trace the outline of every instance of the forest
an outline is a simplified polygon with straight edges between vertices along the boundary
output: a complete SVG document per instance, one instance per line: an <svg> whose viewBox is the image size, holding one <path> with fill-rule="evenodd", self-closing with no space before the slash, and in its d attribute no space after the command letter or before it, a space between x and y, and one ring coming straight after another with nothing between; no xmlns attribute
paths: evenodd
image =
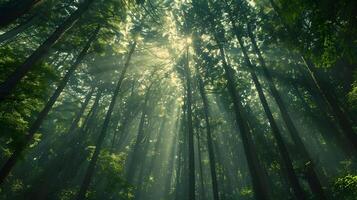
<svg viewBox="0 0 357 200"><path fill-rule="evenodd" d="M0 200L357 200L357 1L349 0L0 0Z"/></svg>

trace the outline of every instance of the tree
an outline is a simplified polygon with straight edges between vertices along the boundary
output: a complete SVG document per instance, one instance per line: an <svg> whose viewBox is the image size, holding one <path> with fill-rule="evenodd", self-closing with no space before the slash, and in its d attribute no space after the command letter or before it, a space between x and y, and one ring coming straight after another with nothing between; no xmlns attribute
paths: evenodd
<svg viewBox="0 0 357 200"><path fill-rule="evenodd" d="M116 87L113 93L112 99L110 103L109 108L106 114L102 127L101 131L96 143L96 147L89 164L84 177L79 191L76 198L79 200L84 199L88 188L92 178L97 162L106 133L111 117L116 101L118 95L127 70L128 69L131 57L134 52L134 51L137 44L134 40L133 44L132 44L125 63L124 64L121 74L116 85Z"/></svg>
<svg viewBox="0 0 357 200"><path fill-rule="evenodd" d="M11 92L14 88L27 73L32 67L33 69L34 64L44 57L49 50L61 37L61 36L75 24L81 16L89 7L93 0L87 0L79 6L79 8L68 18L59 26L45 42L32 53L30 57L27 58L23 64L16 68L14 72L0 85L0 101L3 101Z"/></svg>
<svg viewBox="0 0 357 200"><path fill-rule="evenodd" d="M29 143L30 143L33 138L35 133L37 132L41 125L43 121L60 95L77 68L87 54L87 52L91 45L94 40L95 40L100 29L98 25L94 32L88 40L85 46L79 55L76 60L68 70L66 74L63 78L55 91L49 100L46 105L39 114L28 131L25 137L24 143L17 149L13 152L11 156L3 166L0 171L0 183L3 183L5 179L9 174L11 170L14 166L18 160L21 154Z"/></svg>
<svg viewBox="0 0 357 200"><path fill-rule="evenodd" d="M11 23L18 18L34 7L43 2L43 0L23 0L25 1L18 2L14 2L14 1L6 3L7 4L0 5L0 27L6 26L7 25Z"/></svg>

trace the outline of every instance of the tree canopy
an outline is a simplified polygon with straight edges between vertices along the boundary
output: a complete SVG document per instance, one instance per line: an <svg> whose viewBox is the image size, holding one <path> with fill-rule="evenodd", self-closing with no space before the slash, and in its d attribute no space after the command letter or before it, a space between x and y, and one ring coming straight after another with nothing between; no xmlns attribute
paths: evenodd
<svg viewBox="0 0 357 200"><path fill-rule="evenodd" d="M287 199L310 200L355 199L357 195L357 16L357 2L346 0L322 0L318 1L298 0L61 0L0 0L0 199L9 200L92 200L96 199L115 200L260 200Z"/></svg>

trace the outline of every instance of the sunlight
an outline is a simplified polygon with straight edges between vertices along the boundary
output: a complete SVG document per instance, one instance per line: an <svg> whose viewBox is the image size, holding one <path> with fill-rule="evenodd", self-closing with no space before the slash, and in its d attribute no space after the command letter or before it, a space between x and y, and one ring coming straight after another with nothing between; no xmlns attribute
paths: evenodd
<svg viewBox="0 0 357 200"><path fill-rule="evenodd" d="M187 45L191 45L192 43L192 38L190 37L186 37L186 41Z"/></svg>
<svg viewBox="0 0 357 200"><path fill-rule="evenodd" d="M314 1L284 0L114 0L105 1L85 0L24 0L20 1L0 0L0 152L0 200L70 200L188 200L222 200L355 199L357 189L356 124L353 120L357 111L357 77L355 51L350 41L357 41L356 29L352 21L354 1L329 1L329 6L321 6Z"/></svg>

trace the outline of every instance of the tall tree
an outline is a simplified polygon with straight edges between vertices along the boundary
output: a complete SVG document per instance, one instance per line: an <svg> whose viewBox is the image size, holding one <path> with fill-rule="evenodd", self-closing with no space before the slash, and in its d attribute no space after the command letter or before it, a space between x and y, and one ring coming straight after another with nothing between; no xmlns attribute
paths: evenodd
<svg viewBox="0 0 357 200"><path fill-rule="evenodd" d="M186 40L186 62L184 65L186 84L186 91L187 113L187 120L188 142L188 186L188 199L191 200L195 200L195 169L194 148L194 136L192 118L192 93L191 78L191 74L189 66L189 47Z"/></svg>
<svg viewBox="0 0 357 200"><path fill-rule="evenodd" d="M212 188L214 200L219 200L218 184L217 180L216 165L215 157L213 147L212 137L211 128L209 117L209 107L208 100L206 94L203 80L202 80L198 66L196 65L196 75L198 83L199 92L202 100L204 113L204 117L206 128L206 136L208 153L209 157L210 167L211 176L212 184ZM196 47L196 51L200 51Z"/></svg>
<svg viewBox="0 0 357 200"><path fill-rule="evenodd" d="M311 59L307 57L304 53L301 53L301 57L316 87L320 94L324 99L338 122L346 138L351 142L354 147L356 152L357 146L357 135L353 129L352 123L343 107L339 104L338 99L334 93L328 88L328 84L323 81L321 77L323 77ZM285 21L281 14L281 10L277 4L273 0L269 0L276 13L278 14L280 20L283 24L287 31L290 36L296 44L301 43L296 39L298 38L295 32L291 28Z"/></svg>
<svg viewBox="0 0 357 200"><path fill-rule="evenodd" d="M76 198L77 200L81 200L86 198L85 196L89 186L94 173L95 168L102 146L105 137L107 132L113 110L121 87L121 85L125 77L126 72L129 66L130 61L135 49L137 44L135 40L131 46L131 47L127 57L126 62L125 62L115 89L113 93L112 99L105 117L101 130L100 134L96 142L96 147L94 152L92 156L84 177L79 191Z"/></svg>
<svg viewBox="0 0 357 200"><path fill-rule="evenodd" d="M227 87L231 100L232 100L235 117L236 122L239 128L248 164L250 173L252 178L254 194L258 199L270 199L270 191L267 184L265 182L265 177L262 173L262 166L261 166L257 155L257 151L254 145L252 137L247 124L243 116L245 116L244 109L240 95L236 92L235 80L233 76L234 72L230 65L227 62L225 53L222 42L223 38L219 36L216 30L218 24L217 24L215 19L211 12L207 2L197 5L200 2L196 1L196 12L201 15L203 10L208 16L207 20L208 24L208 28L211 32L216 43L218 47L220 59L224 70L224 76L227 83ZM220 33L222 33L222 29L219 29ZM198 7L201 5L203 7ZM225 36L221 34L220 36Z"/></svg>
<svg viewBox="0 0 357 200"><path fill-rule="evenodd" d="M28 11L37 5L43 2L45 0L24 0L20 1L11 1L0 5L0 27L6 26L7 25L11 23L23 15Z"/></svg>
<svg viewBox="0 0 357 200"><path fill-rule="evenodd" d="M0 101L3 101L12 91L15 87L26 74L32 69L36 62L43 58L53 45L56 44L66 31L70 29L78 20L82 15L89 7L94 0L86 0L79 6L77 10L58 27L45 42L38 47L21 65L16 68L14 72L0 85Z"/></svg>
<svg viewBox="0 0 357 200"><path fill-rule="evenodd" d="M78 67L87 54L88 51L92 43L96 38L100 30L100 26L97 27L92 35L91 35L82 51L80 53L76 60L70 67L65 75L62 79L57 88L53 94L50 98L45 106L39 114L29 129L25 137L23 144L18 148L14 151L10 157L2 167L0 171L0 184L4 182L5 178L7 177L14 166L18 160L21 154L32 140L35 134L38 130L43 122L45 118L50 111L70 79L73 75L75 71Z"/></svg>
<svg viewBox="0 0 357 200"><path fill-rule="evenodd" d="M269 89L275 100L281 113L283 119L295 144L296 147L299 147L299 153L303 156L304 162L306 165L306 173L307 177L310 187L315 194L319 196L320 199L326 199L322 186L320 182L312 160L301 138L298 133L297 129L294 124L280 95L266 66L265 61L256 43L251 31L248 31L254 48L255 52L258 56L260 64L263 70L263 73L268 82Z"/></svg>
<svg viewBox="0 0 357 200"><path fill-rule="evenodd" d="M264 110L267 117L274 136L277 142L280 154L282 155L283 165L292 188L297 199L306 199L306 196L302 187L294 170L293 164L284 141L283 138L271 111L264 93L260 82L255 72L254 66L252 64L249 57L248 52L244 44L243 39L240 33L241 32L235 24L231 11L228 11L229 15L233 28L233 30L239 43L241 50L242 50L245 62L248 67L250 73L255 87L258 93L259 98Z"/></svg>

